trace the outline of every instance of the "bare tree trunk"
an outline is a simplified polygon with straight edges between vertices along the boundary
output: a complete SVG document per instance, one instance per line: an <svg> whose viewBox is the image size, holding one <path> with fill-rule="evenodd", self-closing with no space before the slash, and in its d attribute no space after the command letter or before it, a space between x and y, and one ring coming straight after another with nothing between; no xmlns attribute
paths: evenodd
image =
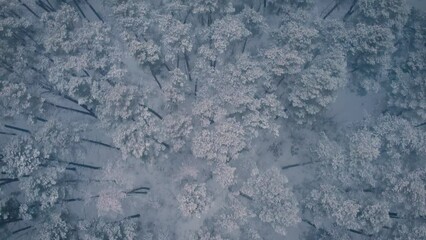
<svg viewBox="0 0 426 240"><path fill-rule="evenodd" d="M49 105L60 109L72 111L78 113L79 113L90 116L97 119L97 117L93 115L93 114L89 112L83 111L76 109L63 106L52 103L48 101L45 101L45 103L47 103Z"/></svg>
<svg viewBox="0 0 426 240"><path fill-rule="evenodd" d="M139 187L137 188L136 188L126 192L126 194L147 194L150 189L149 187Z"/></svg>
<svg viewBox="0 0 426 240"><path fill-rule="evenodd" d="M85 0L85 1L88 5L90 8L94 13L97 17L98 19L102 21L103 24L104 22L104 21L100 15L94 8L90 3L88 0Z"/></svg>
<svg viewBox="0 0 426 240"><path fill-rule="evenodd" d="M243 45L242 52L243 53L244 53L248 39L248 37L246 37Z"/></svg>
<svg viewBox="0 0 426 240"><path fill-rule="evenodd" d="M35 16L38 18L40 18L40 16L35 13L29 6L24 3L23 4L20 0L21 4L22 5Z"/></svg>
<svg viewBox="0 0 426 240"><path fill-rule="evenodd" d="M80 167L92 169L97 170L99 170L103 168L95 166L84 164L73 162L68 162L69 165Z"/></svg>
<svg viewBox="0 0 426 240"><path fill-rule="evenodd" d="M16 218L18 219L13 219L1 220L0 222L0 226L7 225L5 224L17 222L24 220L21 218Z"/></svg>
<svg viewBox="0 0 426 240"><path fill-rule="evenodd" d="M239 192L239 195L251 201L253 200L253 198L241 192Z"/></svg>
<svg viewBox="0 0 426 240"><path fill-rule="evenodd" d="M426 125L426 122L424 122L415 126L416 128L419 127Z"/></svg>
<svg viewBox="0 0 426 240"><path fill-rule="evenodd" d="M188 76L189 81L192 81L191 72L190 66L189 63L189 58L186 51L185 50L184 56L184 60L185 58L186 65Z"/></svg>
<svg viewBox="0 0 426 240"><path fill-rule="evenodd" d="M89 139L83 138L80 140L87 142L99 145L113 149L120 150L120 148L118 148L109 144L108 144L101 142Z"/></svg>
<svg viewBox="0 0 426 240"><path fill-rule="evenodd" d="M30 134L31 134L31 131L27 130L28 129L21 128L6 124L4 124L4 127L15 130L23 132Z"/></svg>
<svg viewBox="0 0 426 240"><path fill-rule="evenodd" d="M157 78L157 77L154 73L152 69L152 66L149 67L151 73L160 89L162 90L162 86L158 79Z"/></svg>
<svg viewBox="0 0 426 240"><path fill-rule="evenodd" d="M85 20L89 21L85 14L84 13L76 0L73 0L73 1L77 8L79 12L80 12L84 19L87 19Z"/></svg>
<svg viewBox="0 0 426 240"><path fill-rule="evenodd" d="M0 178L0 186L3 186L10 183L19 181L19 179L17 178Z"/></svg>
<svg viewBox="0 0 426 240"><path fill-rule="evenodd" d="M312 164L320 162L321 161L312 161L310 162L302 163L289 165L285 166L282 167L282 171L283 170L296 167L301 166L309 165Z"/></svg>
<svg viewBox="0 0 426 240"><path fill-rule="evenodd" d="M171 71L171 69L165 61L164 64L164 65L168 71Z"/></svg>
<svg viewBox="0 0 426 240"><path fill-rule="evenodd" d="M50 0L46 0L47 3L54 12L56 10L53 6L49 1Z"/></svg>
<svg viewBox="0 0 426 240"><path fill-rule="evenodd" d="M207 24L209 27L212 23L211 11L210 13L209 11L207 18Z"/></svg>
<svg viewBox="0 0 426 240"><path fill-rule="evenodd" d="M80 198L72 198L70 199L64 199L61 201L66 202L71 202L80 201L84 201L84 199Z"/></svg>
<svg viewBox="0 0 426 240"><path fill-rule="evenodd" d="M354 12L355 11L354 8L355 7L358 0L353 0L352 4L347 12L344 16L343 19L343 21L346 21L348 17L352 15Z"/></svg>
<svg viewBox="0 0 426 240"><path fill-rule="evenodd" d="M15 136L17 134L13 133L12 133L0 131L0 134L5 135Z"/></svg>
<svg viewBox="0 0 426 240"><path fill-rule="evenodd" d="M191 12L191 8L190 11L189 9L184 19L183 23L186 24L188 18Z"/></svg>
<svg viewBox="0 0 426 240"><path fill-rule="evenodd" d="M338 0L334 6L333 5L332 9L322 18L325 19L339 6L342 2L339 0Z"/></svg>
<svg viewBox="0 0 426 240"><path fill-rule="evenodd" d="M53 9L51 9L49 5L45 3L40 0L37 0L36 3L38 6L47 12L51 12L55 10Z"/></svg>
<svg viewBox="0 0 426 240"><path fill-rule="evenodd" d="M19 233L28 229L32 228L32 226L26 226L28 227L24 227L19 229L12 232L12 235Z"/></svg>
<svg viewBox="0 0 426 240"><path fill-rule="evenodd" d="M197 96L198 84L198 78L195 79L194 93L195 97Z"/></svg>
<svg viewBox="0 0 426 240"><path fill-rule="evenodd" d="M69 96L65 95L60 95L59 93L59 95L72 102L78 105L84 109L89 113L89 115L93 116L94 118L98 118L97 117L93 111L94 110L89 109L89 107L87 105L83 104L79 104L77 100L74 99Z"/></svg>
<svg viewBox="0 0 426 240"><path fill-rule="evenodd" d="M132 215L125 218L123 219L130 219L139 218L140 216L140 214L134 214L136 215Z"/></svg>
<svg viewBox="0 0 426 240"><path fill-rule="evenodd" d="M140 104L140 106L147 108L147 110L153 114L161 120L163 120L163 117L161 115L151 108L143 104Z"/></svg>
<svg viewBox="0 0 426 240"><path fill-rule="evenodd" d="M177 55L176 68L179 68L180 58L178 53Z"/></svg>

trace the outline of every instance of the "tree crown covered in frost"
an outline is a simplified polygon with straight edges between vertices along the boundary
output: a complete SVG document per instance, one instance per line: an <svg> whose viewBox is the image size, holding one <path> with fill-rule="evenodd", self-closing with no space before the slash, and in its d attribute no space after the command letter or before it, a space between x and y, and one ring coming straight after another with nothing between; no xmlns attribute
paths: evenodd
<svg viewBox="0 0 426 240"><path fill-rule="evenodd" d="M413 7L405 0L103 0L0 0L0 239L170 240L277 239L299 235L301 239L426 239L426 164L426 13ZM355 106L358 102L368 112L364 116L354 108L338 110L339 104L349 102Z"/></svg>

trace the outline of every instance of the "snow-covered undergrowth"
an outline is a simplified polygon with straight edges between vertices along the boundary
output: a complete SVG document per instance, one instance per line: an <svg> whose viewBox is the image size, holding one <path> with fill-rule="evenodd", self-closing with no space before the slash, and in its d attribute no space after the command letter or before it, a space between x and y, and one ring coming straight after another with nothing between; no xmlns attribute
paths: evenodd
<svg viewBox="0 0 426 240"><path fill-rule="evenodd" d="M403 0L118 0L0 0L0 239L172 240L275 239L426 239L426 15Z"/></svg>

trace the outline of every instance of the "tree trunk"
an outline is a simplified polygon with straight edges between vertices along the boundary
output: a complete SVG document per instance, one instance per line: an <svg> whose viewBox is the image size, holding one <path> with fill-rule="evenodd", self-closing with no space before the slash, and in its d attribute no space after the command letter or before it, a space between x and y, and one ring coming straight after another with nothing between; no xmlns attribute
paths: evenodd
<svg viewBox="0 0 426 240"><path fill-rule="evenodd" d="M84 19L87 19L85 20L89 21L84 13L76 0L73 0L73 1L77 8L79 12L80 12Z"/></svg>
<svg viewBox="0 0 426 240"><path fill-rule="evenodd" d="M31 134L31 131L27 130L28 129L21 128L6 124L4 124L4 127L15 130L23 132L30 134Z"/></svg>
<svg viewBox="0 0 426 240"><path fill-rule="evenodd" d="M338 1L332 8L323 18L325 20L341 3L341 1Z"/></svg>
<svg viewBox="0 0 426 240"><path fill-rule="evenodd" d="M139 105L147 109L147 111L151 112L153 114L158 118L161 120L163 120L163 117L161 115L151 108L143 104L141 104Z"/></svg>
<svg viewBox="0 0 426 240"><path fill-rule="evenodd" d="M17 178L0 178L0 186L3 186L10 183L19 181L19 179Z"/></svg>
<svg viewBox="0 0 426 240"><path fill-rule="evenodd" d="M183 23L186 24L186 23L191 11L191 9L189 10L188 11L184 19Z"/></svg>
<svg viewBox="0 0 426 240"><path fill-rule="evenodd" d="M140 187L133 189L125 193L128 194L147 194L150 189L149 187Z"/></svg>
<svg viewBox="0 0 426 240"><path fill-rule="evenodd" d="M123 219L130 219L139 218L140 216L140 214L134 214L136 215L132 215L125 218Z"/></svg>
<svg viewBox="0 0 426 240"><path fill-rule="evenodd" d="M118 148L109 144L108 144L101 142L89 139L83 138L80 140L87 142L99 145L113 149L120 150L120 148Z"/></svg>
<svg viewBox="0 0 426 240"><path fill-rule="evenodd" d="M426 122L424 122L415 126L416 128L419 127L426 125Z"/></svg>
<svg viewBox="0 0 426 240"><path fill-rule="evenodd" d="M162 86L158 79L157 78L157 77L154 73L152 69L152 66L149 67L151 73L160 89L162 90Z"/></svg>
<svg viewBox="0 0 426 240"><path fill-rule="evenodd" d="M53 6L49 1L50 0L46 0L47 3L54 12L56 10Z"/></svg>
<svg viewBox="0 0 426 240"><path fill-rule="evenodd" d="M24 3L21 3L21 5L22 5L35 16L38 18L39 18L41 17L37 15L29 6Z"/></svg>
<svg viewBox="0 0 426 240"><path fill-rule="evenodd" d="M24 220L22 218L18 218L16 219L12 219L0 220L0 226L7 225L5 224L17 222Z"/></svg>
<svg viewBox="0 0 426 240"><path fill-rule="evenodd" d="M302 166L303 166L316 163L321 162L319 161L312 161L310 162L302 163L289 165L285 166L282 167L282 171L283 170L295 167Z"/></svg>
<svg viewBox="0 0 426 240"><path fill-rule="evenodd" d="M36 4L41 8L47 12L48 12L48 13L53 11L54 10L50 8L50 6L40 0L36 1Z"/></svg>
<svg viewBox="0 0 426 240"><path fill-rule="evenodd" d="M78 113L79 113L90 116L97 119L97 117L91 113L89 112L83 111L76 109L63 106L55 104L51 102L47 101L44 102L49 105L60 109L72 111Z"/></svg>
<svg viewBox="0 0 426 240"><path fill-rule="evenodd" d="M244 53L248 39L248 37L246 37L246 38L243 45L242 52L243 53Z"/></svg>
<svg viewBox="0 0 426 240"><path fill-rule="evenodd" d="M24 227L19 229L12 232L12 236L13 235L26 230L32 228L32 226L26 226L28 227Z"/></svg>
<svg viewBox="0 0 426 240"><path fill-rule="evenodd" d="M195 98L197 96L198 84L198 78L196 78L195 80L194 93Z"/></svg>
<svg viewBox="0 0 426 240"><path fill-rule="evenodd" d="M5 135L16 136L16 134L14 133L12 133L0 131L0 134Z"/></svg>
<svg viewBox="0 0 426 240"><path fill-rule="evenodd" d="M190 66L189 63L189 59L186 51L185 50L184 56L186 64L186 65L188 76L189 81L192 81L191 72Z"/></svg>
<svg viewBox="0 0 426 240"><path fill-rule="evenodd" d="M99 170L103 168L95 166L84 164L73 162L68 162L69 165L80 167L85 168L97 170Z"/></svg>
<svg viewBox="0 0 426 240"><path fill-rule="evenodd" d="M100 15L94 8L90 3L88 0L85 0L85 1L88 5L90 8L94 13L97 17L98 19L102 21L103 24L104 22L104 21Z"/></svg>
<svg viewBox="0 0 426 240"><path fill-rule="evenodd" d="M253 198L241 192L239 193L240 195L241 196L251 201L253 200Z"/></svg>
<svg viewBox="0 0 426 240"><path fill-rule="evenodd" d="M89 109L89 107L87 105L83 104L79 104L78 101L66 95L61 95L59 92L57 95L61 96L66 99L78 105L87 111L89 114L90 115L97 119L97 117L93 111L94 110Z"/></svg>
<svg viewBox="0 0 426 240"><path fill-rule="evenodd" d="M70 199L64 199L61 201L66 202L71 202L80 201L84 201L84 199L80 198L72 198Z"/></svg>
<svg viewBox="0 0 426 240"><path fill-rule="evenodd" d="M164 65L168 71L171 71L171 69L165 61L164 64Z"/></svg>
<svg viewBox="0 0 426 240"><path fill-rule="evenodd" d="M344 15L343 20L344 21L346 21L348 17L352 15L354 12L355 11L354 8L355 7L358 0L353 0L353 2L346 14Z"/></svg>

